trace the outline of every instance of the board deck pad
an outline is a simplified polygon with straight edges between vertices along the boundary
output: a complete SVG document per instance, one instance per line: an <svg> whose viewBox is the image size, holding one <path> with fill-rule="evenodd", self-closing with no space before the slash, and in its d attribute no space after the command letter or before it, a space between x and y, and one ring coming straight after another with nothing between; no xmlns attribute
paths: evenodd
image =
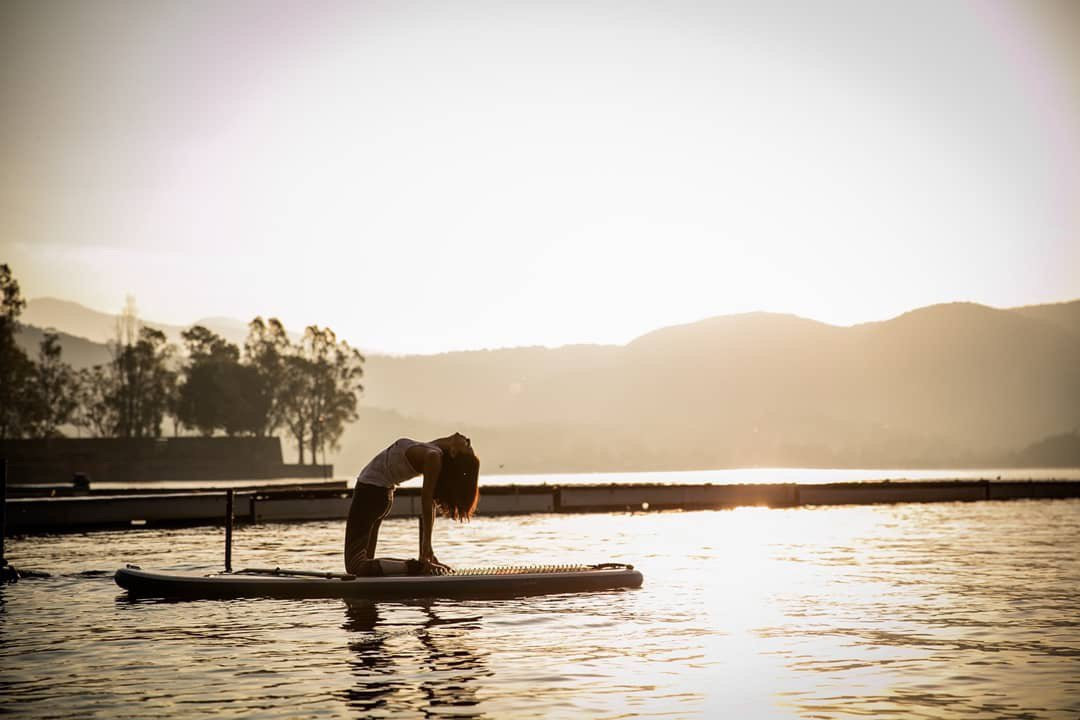
<svg viewBox="0 0 1080 720"><path fill-rule="evenodd" d="M523 565L468 568L460 568L441 575L362 577L339 573L270 568L252 568L230 573L193 574L146 571L131 565L116 571L115 582L135 597L184 598L274 597L289 598L320 597L464 597L515 596L575 592L586 592L639 587L643 581L642 574L630 565L618 563L603 563L594 565Z"/></svg>
<svg viewBox="0 0 1080 720"><path fill-rule="evenodd" d="M444 576L470 577L481 576L550 573L584 572L599 569L624 568L632 570L634 566L620 563L604 563L593 565L572 565L498 566L453 569L448 572L427 577ZM271 569L251 568L237 571L233 575L265 575L283 577L312 577L346 579L354 579L359 576L343 573L304 571L276 568Z"/></svg>

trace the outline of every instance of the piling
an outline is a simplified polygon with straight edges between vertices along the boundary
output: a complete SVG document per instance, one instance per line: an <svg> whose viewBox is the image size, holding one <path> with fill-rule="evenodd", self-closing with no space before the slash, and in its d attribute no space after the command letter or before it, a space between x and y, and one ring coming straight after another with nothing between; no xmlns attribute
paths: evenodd
<svg viewBox="0 0 1080 720"><path fill-rule="evenodd" d="M6 531L6 508L7 504L6 499L7 463L6 458L0 458L0 567L6 567L5 545Z"/></svg>
<svg viewBox="0 0 1080 720"><path fill-rule="evenodd" d="M232 537L234 517L234 490L230 488L227 492L226 499L226 515L225 538L225 572L232 572L231 553Z"/></svg>
<svg viewBox="0 0 1080 720"><path fill-rule="evenodd" d="M0 458L0 584L13 583L18 580L18 572L7 563L5 553L5 544L7 524L7 498L6 494L7 476L7 458Z"/></svg>

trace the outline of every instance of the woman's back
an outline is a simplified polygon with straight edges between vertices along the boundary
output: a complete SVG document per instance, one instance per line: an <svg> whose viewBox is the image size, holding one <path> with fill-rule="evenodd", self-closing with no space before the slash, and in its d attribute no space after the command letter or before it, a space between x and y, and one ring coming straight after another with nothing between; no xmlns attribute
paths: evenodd
<svg viewBox="0 0 1080 720"><path fill-rule="evenodd" d="M356 480L357 484L365 484L388 488L392 488L420 474L421 470L416 469L408 459L407 454L410 449L416 446L421 446L442 452L436 445L407 438L400 438L375 456L359 473Z"/></svg>

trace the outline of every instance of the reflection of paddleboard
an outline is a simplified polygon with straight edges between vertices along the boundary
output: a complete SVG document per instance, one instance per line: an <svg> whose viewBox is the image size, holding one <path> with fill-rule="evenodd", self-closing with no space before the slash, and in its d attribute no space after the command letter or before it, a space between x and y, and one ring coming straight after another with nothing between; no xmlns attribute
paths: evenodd
<svg viewBox="0 0 1080 720"><path fill-rule="evenodd" d="M341 597L370 598L521 596L554 593L568 593L639 587L643 581L642 575L631 565L607 563L598 565L564 566L502 567L459 569L442 576L355 577L351 575L277 569L256 569L204 575L150 572L131 565L116 571L115 582L135 597L178 598L272 597L283 598Z"/></svg>

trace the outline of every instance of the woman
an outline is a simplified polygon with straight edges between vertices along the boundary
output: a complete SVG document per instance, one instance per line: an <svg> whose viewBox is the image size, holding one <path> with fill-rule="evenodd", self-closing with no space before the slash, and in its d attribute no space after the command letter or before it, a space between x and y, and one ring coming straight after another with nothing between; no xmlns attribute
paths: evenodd
<svg viewBox="0 0 1080 720"><path fill-rule="evenodd" d="M429 442L421 442L405 438L400 439L376 455L358 475L347 521L344 552L346 572L360 576L377 576L387 574L417 573L440 574L450 569L438 561L432 549L431 539L436 507L445 515L459 521L465 521L473 515L479 498L478 480L479 464L468 437L457 433ZM423 477L419 538L419 562L375 558L375 550L381 521L390 511L396 486L422 473Z"/></svg>

